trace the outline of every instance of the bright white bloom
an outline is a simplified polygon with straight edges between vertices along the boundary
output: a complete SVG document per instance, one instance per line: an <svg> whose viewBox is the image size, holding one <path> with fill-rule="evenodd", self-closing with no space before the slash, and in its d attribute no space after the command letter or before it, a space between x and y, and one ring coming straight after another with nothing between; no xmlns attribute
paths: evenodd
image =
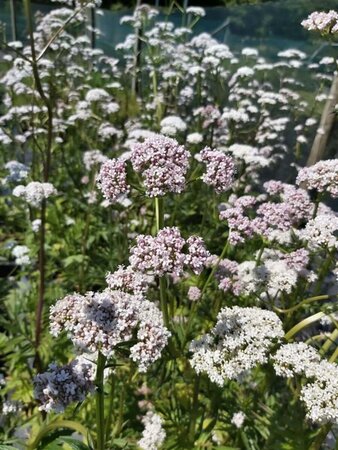
<svg viewBox="0 0 338 450"><path fill-rule="evenodd" d="M36 233L39 231L41 224L41 219L35 219L31 224L33 232Z"/></svg>
<svg viewBox="0 0 338 450"><path fill-rule="evenodd" d="M23 266L30 264L29 249L27 246L17 245L12 250L12 255L15 259L15 263L18 265Z"/></svg>
<svg viewBox="0 0 338 450"><path fill-rule="evenodd" d="M317 364L313 364L311 370L307 370L307 375L311 381L304 386L301 391L301 399L305 404L308 419L321 425L329 422L338 423L338 365L324 360Z"/></svg>
<svg viewBox="0 0 338 450"><path fill-rule="evenodd" d="M40 206L43 200L48 198L53 195L57 195L57 192L53 185L50 183L30 182L27 186L20 185L14 188L13 193L14 196L23 198L32 206L36 207Z"/></svg>
<svg viewBox="0 0 338 450"><path fill-rule="evenodd" d="M309 220L304 229L300 230L297 230L297 233L300 238L306 240L311 248L325 247L332 248L338 248L338 241L335 235L338 229L338 216L331 214L319 214L313 219Z"/></svg>
<svg viewBox="0 0 338 450"><path fill-rule="evenodd" d="M185 131L187 127L186 123L179 117L175 116L168 116L163 119L160 124L161 126L161 133L165 135L171 136L175 136L179 133Z"/></svg>
<svg viewBox="0 0 338 450"><path fill-rule="evenodd" d="M200 17L204 17L205 15L206 14L204 9L200 7L197 7L191 6L187 8L186 11L187 14L191 14Z"/></svg>
<svg viewBox="0 0 338 450"><path fill-rule="evenodd" d="M318 364L320 360L320 356L317 350L310 346L302 342L296 342L282 345L273 357L275 371L277 375L290 378L296 374L301 375L306 375L315 362Z"/></svg>
<svg viewBox="0 0 338 450"><path fill-rule="evenodd" d="M232 424L236 426L235 427L239 429L240 428L242 427L245 420L246 416L242 411L238 411L240 412L235 413L232 418L231 421Z"/></svg>
<svg viewBox="0 0 338 450"><path fill-rule="evenodd" d="M138 443L141 449L146 450L158 450L164 442L166 435L166 433L162 426L162 420L160 416L152 411L148 411L146 415L142 419L142 423L144 424L145 428L142 434L142 437Z"/></svg>
<svg viewBox="0 0 338 450"><path fill-rule="evenodd" d="M267 363L269 350L284 334L281 321L275 313L257 308L243 308L235 306L231 308L223 308L218 315L216 324L209 334L204 335L201 339L192 342L190 348L193 355L190 361L197 373L206 373L212 382L222 386L226 379L236 379L259 364Z"/></svg>
<svg viewBox="0 0 338 450"><path fill-rule="evenodd" d="M187 135L187 142L190 144L200 144L203 140L203 135L200 133L196 132Z"/></svg>

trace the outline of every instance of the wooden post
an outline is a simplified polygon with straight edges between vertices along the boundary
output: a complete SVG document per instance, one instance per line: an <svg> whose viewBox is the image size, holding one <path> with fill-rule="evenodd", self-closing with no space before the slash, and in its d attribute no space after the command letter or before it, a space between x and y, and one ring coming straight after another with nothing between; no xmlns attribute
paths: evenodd
<svg viewBox="0 0 338 450"><path fill-rule="evenodd" d="M88 35L91 43L91 47L94 49L96 45L96 36L95 29L96 25L95 8L93 7L87 7L87 23L90 28L89 32L88 30Z"/></svg>
<svg viewBox="0 0 338 450"><path fill-rule="evenodd" d="M17 40L17 31L16 12L16 4L15 0L10 0L10 4L11 20L11 26L12 36L12 40L15 41Z"/></svg>
<svg viewBox="0 0 338 450"><path fill-rule="evenodd" d="M329 136L333 126L336 114L335 107L338 103L338 75L335 73L332 83L330 91L329 96L325 104L318 129L312 146L310 154L307 161L307 166L313 165L322 159L325 153L326 148Z"/></svg>

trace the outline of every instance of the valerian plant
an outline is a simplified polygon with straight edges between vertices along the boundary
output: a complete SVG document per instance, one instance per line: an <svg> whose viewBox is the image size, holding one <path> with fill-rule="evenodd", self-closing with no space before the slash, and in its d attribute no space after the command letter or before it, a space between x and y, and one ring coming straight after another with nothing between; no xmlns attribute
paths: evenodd
<svg viewBox="0 0 338 450"><path fill-rule="evenodd" d="M143 4L121 20L131 26L131 33L117 47L116 59L92 48L86 34L86 10L95 6L92 1L69 2L44 16L32 17L30 1L25 0L29 43L3 42L5 57L1 64L2 102L0 122L1 170L0 216L6 220L1 243L2 298L0 326L1 368L1 448L54 449L253 449L320 449L338 422L337 313L336 303L337 279L338 216L328 203L338 195L338 159L328 159L306 168L299 167L314 135L320 109L318 105L325 99L335 66L329 58L309 63L306 54L294 48L279 52L277 62L268 61L254 48L244 48L239 56L207 33L196 34L194 26L206 13L196 6L182 10L183 26L175 27L168 17L162 22L156 9ZM338 13L314 13L302 23L305 28L334 36L337 31ZM277 170L278 166L288 167L287 177Z"/></svg>

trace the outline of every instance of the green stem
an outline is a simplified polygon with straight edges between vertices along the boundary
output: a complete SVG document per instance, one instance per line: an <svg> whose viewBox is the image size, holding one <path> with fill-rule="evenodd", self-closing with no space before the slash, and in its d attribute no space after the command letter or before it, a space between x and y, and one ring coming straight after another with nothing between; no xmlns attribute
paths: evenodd
<svg viewBox="0 0 338 450"><path fill-rule="evenodd" d="M96 450L105 450L105 434L104 411L104 372L106 359L104 355L99 351L97 363L96 382L96 415L97 437L97 443Z"/></svg>
<svg viewBox="0 0 338 450"><path fill-rule="evenodd" d="M157 234L164 226L164 205L163 198L156 197L155 200L155 206L156 224L156 228Z"/></svg>
<svg viewBox="0 0 338 450"><path fill-rule="evenodd" d="M189 440L192 445L194 445L196 424L198 413L198 396L199 394L200 376L196 374L195 378L193 394L192 405L189 428Z"/></svg>
<svg viewBox="0 0 338 450"><path fill-rule="evenodd" d="M221 254L218 259L216 263L213 267L203 287L201 294L201 299L202 299L204 294L218 267L221 261L224 257L227 251L228 245L228 239L225 244Z"/></svg>
<svg viewBox="0 0 338 450"><path fill-rule="evenodd" d="M110 439L111 431L111 426L113 419L113 408L114 404L115 384L115 376L113 372L111 375L111 386L109 403L109 407L108 414L106 420L105 434L105 438L106 442Z"/></svg>
<svg viewBox="0 0 338 450"><path fill-rule="evenodd" d="M160 301L161 309L165 326L168 328L169 324L169 320L168 309L166 294L167 287L166 284L166 280L164 276L160 277L159 276L160 297ZM156 224L156 228L157 234L164 226L164 205L163 198L155 197L155 208Z"/></svg>
<svg viewBox="0 0 338 450"><path fill-rule="evenodd" d="M309 448L309 450L320 450L322 446L322 444L325 440L327 435L331 429L332 425L333 424L329 423L321 427L319 432Z"/></svg>

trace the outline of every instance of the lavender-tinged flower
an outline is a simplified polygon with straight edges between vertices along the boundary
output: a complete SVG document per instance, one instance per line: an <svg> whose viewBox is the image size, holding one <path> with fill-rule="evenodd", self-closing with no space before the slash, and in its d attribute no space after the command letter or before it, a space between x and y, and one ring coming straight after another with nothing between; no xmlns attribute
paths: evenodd
<svg viewBox="0 0 338 450"><path fill-rule="evenodd" d="M226 379L236 379L244 373L257 365L267 362L269 350L284 334L281 321L275 313L257 308L242 308L236 306L232 308L223 308L218 315L216 324L209 334L204 335L201 339L193 341L190 348L193 355L190 361L197 373L206 373L212 382L222 386Z"/></svg>
<svg viewBox="0 0 338 450"><path fill-rule="evenodd" d="M310 31L318 31L322 34L330 34L338 33L338 14L335 10L331 10L328 12L321 12L315 11L308 16L308 18L302 21L301 24L304 28Z"/></svg>
<svg viewBox="0 0 338 450"><path fill-rule="evenodd" d="M136 246L131 249L130 264L133 269L140 272L149 272L161 276L167 273L179 276L182 274L186 257L182 250L186 242L182 237L178 228L174 227L171 228L167 227L158 232L157 236L153 237L149 235L138 235Z"/></svg>
<svg viewBox="0 0 338 450"><path fill-rule="evenodd" d="M202 180L207 184L213 187L218 194L227 191L231 186L233 182L235 170L235 167L233 159L222 152L221 151L213 150L208 147L201 151L201 159L206 165L206 173L202 176Z"/></svg>
<svg viewBox="0 0 338 450"><path fill-rule="evenodd" d="M71 363L61 367L51 363L47 372L37 375L34 379L34 393L35 397L43 404L38 408L47 412L54 410L56 412L63 412L68 405L73 402L80 402L84 400L87 394L93 390L94 369L93 364L83 359L78 358L72 361Z"/></svg>
<svg viewBox="0 0 338 450"><path fill-rule="evenodd" d="M65 330L75 346L92 353L100 351L107 357L113 356L117 345L127 342L132 340L136 329L139 342L132 347L130 356L139 366L139 371L146 371L149 365L160 357L161 352L167 343L170 334L164 326L161 314L155 305L149 302L138 295L133 295L120 291L108 289L100 293L87 292L84 296L77 294L69 295L55 304L50 310L51 332L55 337Z"/></svg>
<svg viewBox="0 0 338 450"><path fill-rule="evenodd" d="M158 232L157 236L153 237L149 235L139 235L137 238L137 245L131 249L130 263L132 268L137 271L144 273L149 273L160 276L167 274L175 275L177 277L181 276L185 266L187 266L196 273L200 273L206 264L209 253L206 249L202 238L195 236L191 236L186 242L182 237L177 227L166 227ZM188 254L184 253L184 246L188 244Z"/></svg>
<svg viewBox="0 0 338 450"><path fill-rule="evenodd" d="M132 145L131 161L135 171L141 172L143 177L147 195L151 197L162 196L169 192L173 192L178 193L182 192L185 186L185 177L189 164L188 165L189 152L185 150L184 146L180 146L176 140L160 135L156 135L147 139L142 143L136 143Z"/></svg>
<svg viewBox="0 0 338 450"><path fill-rule="evenodd" d="M28 176L29 171L28 167L23 164L18 162L19 161L10 161L5 164L5 169L9 170L9 174L6 178L6 180L15 182L20 181Z"/></svg>
<svg viewBox="0 0 338 450"><path fill-rule="evenodd" d="M162 350L166 346L171 333L165 328L161 312L154 304L146 300L143 300L139 315L140 322L137 334L138 343L133 346L130 351L130 356L133 361L137 363L140 372L146 372L149 366L154 362L160 358Z"/></svg>
<svg viewBox="0 0 338 450"><path fill-rule="evenodd" d="M186 257L185 264L188 265L195 274L200 274L203 270L206 265L207 260L210 256L209 252L206 248L204 242L202 238L198 236L190 236L186 242L188 246L188 254Z"/></svg>
<svg viewBox="0 0 338 450"><path fill-rule="evenodd" d="M188 299L191 301L196 301L200 299L201 295L201 291L198 287L194 286L191 286L188 291Z"/></svg>
<svg viewBox="0 0 338 450"><path fill-rule="evenodd" d="M138 443L141 449L146 450L158 450L164 442L166 435L166 433L162 426L162 420L160 416L152 411L148 411L146 415L143 417L142 421L145 427L145 428L142 434L142 437Z"/></svg>
<svg viewBox="0 0 338 450"><path fill-rule="evenodd" d="M338 196L338 159L332 159L328 160L320 161L311 167L307 167L300 169L296 180L297 185L304 184L307 189L314 189L320 192L328 192L332 197L337 198Z"/></svg>
<svg viewBox="0 0 338 450"><path fill-rule="evenodd" d="M97 178L97 186L102 192L105 198L111 203L117 202L118 197L129 192L129 187L127 183L127 179L126 166L124 161L116 159L112 159L103 163Z"/></svg>
<svg viewBox="0 0 338 450"><path fill-rule="evenodd" d="M109 272L106 277L106 282L110 289L115 290L120 290L128 293L135 294L145 294L149 288L149 284L153 279L149 276L145 275L142 273L134 271L131 266L123 267L125 266L119 266L117 270L113 273Z"/></svg>

